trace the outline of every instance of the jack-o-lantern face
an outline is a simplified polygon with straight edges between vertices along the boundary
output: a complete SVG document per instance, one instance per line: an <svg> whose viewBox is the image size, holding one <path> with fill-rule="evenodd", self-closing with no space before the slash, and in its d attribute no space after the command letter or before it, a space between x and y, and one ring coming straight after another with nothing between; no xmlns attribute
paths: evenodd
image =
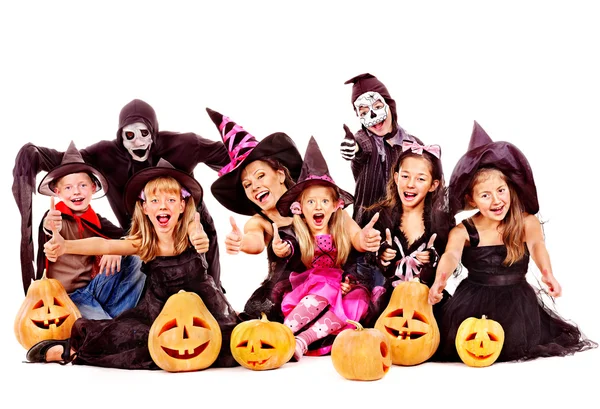
<svg viewBox="0 0 600 409"><path fill-rule="evenodd" d="M29 287L24 301L16 317L14 325L14 331L18 341L24 348L29 349L38 342L49 339L66 339L70 337L72 327L76 319L81 317L80 312L68 295L62 284L57 279L47 279L45 273L41 279L33 282Z"/></svg>
<svg viewBox="0 0 600 409"><path fill-rule="evenodd" d="M456 348L460 358L466 365L474 367L485 367L494 363L500 354L503 346L504 338L504 331L501 325L497 321L489 320L485 315L480 319L472 317L468 318L462 322L458 329L455 341Z"/></svg>
<svg viewBox="0 0 600 409"><path fill-rule="evenodd" d="M430 358L435 352L439 344L439 330L433 314L432 306L427 302L429 289L426 285L416 281L400 282L395 288L388 305L376 322L375 327L388 336L391 347L392 363L406 366L419 364Z"/></svg>
<svg viewBox="0 0 600 409"><path fill-rule="evenodd" d="M392 365L392 361L389 341L386 335L377 329L364 329L360 323L350 320L347 321L356 326L356 329L346 329L337 335L333 343L331 351L331 357L334 367L338 373L347 379L368 381L381 379L386 375Z"/></svg>
<svg viewBox="0 0 600 409"><path fill-rule="evenodd" d="M161 369L171 372L179 372L199 370L209 367L217 358L220 351L222 340L220 328L216 320L208 310L200 297L195 293L181 290L178 294L174 294L168 299L159 315L155 320L150 330L148 341L148 346L152 359Z"/></svg>
<svg viewBox="0 0 600 409"><path fill-rule="evenodd" d="M286 326L277 322L270 322L264 313L262 313L262 318L246 321L237 325L232 332L230 346L233 358L241 365L246 368L259 371L279 368L290 360L293 355L295 348L295 339L291 330Z"/></svg>

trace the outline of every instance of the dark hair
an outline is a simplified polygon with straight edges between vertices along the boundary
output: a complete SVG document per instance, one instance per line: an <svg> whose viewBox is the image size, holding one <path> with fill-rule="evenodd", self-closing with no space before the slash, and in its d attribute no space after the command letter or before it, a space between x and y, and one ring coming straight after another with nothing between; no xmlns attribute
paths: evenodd
<svg viewBox="0 0 600 409"><path fill-rule="evenodd" d="M256 159L266 163L275 171L279 171L279 170L283 171L284 175L284 183L287 189L289 189L296 184L295 183L287 167L280 162L276 159L267 157L268 158L264 158ZM258 214L262 214L262 209L255 203L249 200L252 206ZM241 184L241 181L237 182Z"/></svg>

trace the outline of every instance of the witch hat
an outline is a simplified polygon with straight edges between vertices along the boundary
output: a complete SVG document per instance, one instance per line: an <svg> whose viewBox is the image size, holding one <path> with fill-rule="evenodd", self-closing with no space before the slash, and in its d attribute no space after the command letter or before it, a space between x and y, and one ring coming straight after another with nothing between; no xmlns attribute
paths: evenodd
<svg viewBox="0 0 600 409"><path fill-rule="evenodd" d="M90 165L85 163L80 153L72 140L67 150L64 154L60 165L51 170L42 180L38 188L38 193L48 196L55 196L54 190L56 181L61 178L69 174L78 173L88 173L95 184L97 188L94 194L95 199L104 196L108 190L108 183L102 172ZM97 193L102 191L102 195Z"/></svg>
<svg viewBox="0 0 600 409"><path fill-rule="evenodd" d="M346 191L338 187L330 175L329 169L315 138L311 136L307 147L302 166L300 175L296 184L285 192L278 201L276 207L280 214L285 217L292 216L290 207L293 202L295 202L304 189L312 185L318 184L335 188L339 193L340 197L344 202L344 208L354 202L353 196Z"/></svg>
<svg viewBox="0 0 600 409"><path fill-rule="evenodd" d="M539 210L537 191L531 167L526 157L515 145L505 141L494 142L480 125L475 120L474 123L468 150L458 161L451 175L448 189L449 193L450 211L454 215L464 210L469 210L473 208L466 202L465 197L469 192L475 173L482 168L495 168L500 170L509 180L516 191L526 211L531 214L536 214Z"/></svg>
<svg viewBox="0 0 600 409"><path fill-rule="evenodd" d="M256 214L260 209L252 202L248 198L241 183L241 175L244 168L253 161L269 158L277 161L288 169L293 181L297 180L302 162L302 158L293 140L287 134L279 132L271 134L259 141L242 127L227 117L214 110L206 108L208 114L219 131L230 156L230 163L221 169L218 179L212 184L211 189L212 194L224 207L236 213L250 216Z"/></svg>

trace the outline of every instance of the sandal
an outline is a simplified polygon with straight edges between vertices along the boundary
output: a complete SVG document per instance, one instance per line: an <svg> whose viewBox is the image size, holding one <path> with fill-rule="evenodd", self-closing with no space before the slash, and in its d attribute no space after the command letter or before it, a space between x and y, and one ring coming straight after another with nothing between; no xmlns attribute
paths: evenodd
<svg viewBox="0 0 600 409"><path fill-rule="evenodd" d="M44 340L39 342L31 347L26 354L27 363L57 363L64 365L73 361L77 354L71 355L70 346L70 339L62 340L54 340ZM62 360L54 361L46 361L46 354L49 349L60 344L63 348L63 352L61 355Z"/></svg>

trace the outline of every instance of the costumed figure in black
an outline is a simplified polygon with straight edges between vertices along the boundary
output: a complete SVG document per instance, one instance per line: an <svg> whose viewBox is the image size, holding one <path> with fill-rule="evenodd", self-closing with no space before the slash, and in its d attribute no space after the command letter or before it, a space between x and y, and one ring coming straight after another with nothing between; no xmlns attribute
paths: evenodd
<svg viewBox="0 0 600 409"><path fill-rule="evenodd" d="M202 200L202 189L199 183L187 173L173 168L167 161L159 160L157 166L144 169L134 175L126 185L125 206L133 215L130 236L121 240L108 240L97 237L75 240L64 240L53 226L53 238L44 247L47 258L53 261L65 254L105 254L138 255L144 263L142 269L147 275L147 287L138 305L113 319L101 320L78 319L74 324L70 338L65 340L45 340L34 345L27 353L27 361L32 362L58 362L128 369L159 369L152 359L148 346L148 338L151 327L169 297L182 290L198 294L219 324L222 335L222 346L218 357L213 366L228 367L237 365L230 352L230 336L239 319L220 288L209 274L204 254L209 246L208 238L201 226L195 203ZM188 227L191 223L196 232L188 239Z"/></svg>
<svg viewBox="0 0 600 409"><path fill-rule="evenodd" d="M215 124L229 152L231 162L219 172L219 178L210 186L213 195L225 208L240 215L251 216L246 222L242 231L237 225L234 218L230 217L232 229L225 239L226 253L234 255L240 252L251 254L260 254L267 248L268 272L266 278L248 299L240 316L244 320L260 318L263 311L270 321L284 322L280 304L284 293L290 290L289 275L291 271L299 271L305 268L300 259L300 253L284 259L274 256L272 244L274 222L278 227L279 233L283 238L294 238L292 218L280 215L275 206L280 197L293 185L299 176L302 164L302 158L293 140L287 134L279 132L271 134L259 141L230 118L210 109L206 110Z"/></svg>
<svg viewBox="0 0 600 409"><path fill-rule="evenodd" d="M551 297L559 297L563 290L554 275L544 240L542 226L536 215L539 210L537 191L530 165L524 154L510 142L493 142L480 125L475 121L468 150L458 161L450 178L449 189L450 209L453 215L464 210L478 209L476 213L451 230L445 252L440 258L435 281L429 292L429 302L433 304L440 301L449 276L461 262L467 270L467 277L460 282L453 295L443 306L439 320L440 334L439 358L446 360L458 360L456 345L457 329L466 318L484 316L499 323L503 328L505 337L498 361L518 361L553 356L563 356L598 346L583 335L577 326L563 319L542 296L545 291ZM530 256L541 273L541 280L547 289L536 288L526 280Z"/></svg>

